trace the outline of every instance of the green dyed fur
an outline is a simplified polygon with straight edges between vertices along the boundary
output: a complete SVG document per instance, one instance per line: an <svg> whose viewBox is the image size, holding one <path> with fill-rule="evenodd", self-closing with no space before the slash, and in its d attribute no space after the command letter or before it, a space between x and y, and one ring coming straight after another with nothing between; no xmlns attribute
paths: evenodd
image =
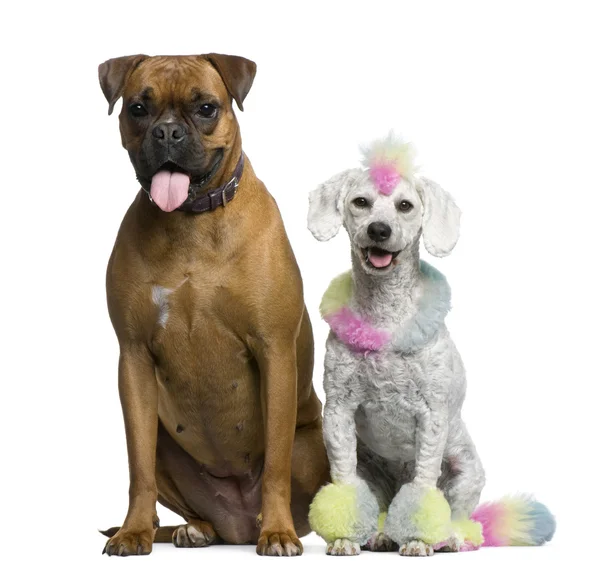
<svg viewBox="0 0 600 578"><path fill-rule="evenodd" d="M387 512L383 511L385 512L381 512L378 518L378 532L383 532L384 530L384 526L387 515Z"/></svg>
<svg viewBox="0 0 600 578"><path fill-rule="evenodd" d="M424 495L418 509L413 516L413 522L420 532L420 539L429 544L436 544L444 541L449 538L451 531L451 509L442 492L438 489L431 488Z"/></svg>
<svg viewBox="0 0 600 578"><path fill-rule="evenodd" d="M310 507L309 516L309 523L312 529L328 543L340 538L350 538L355 534L358 523L357 490L354 486L347 484L328 484L317 493Z"/></svg>
<svg viewBox="0 0 600 578"><path fill-rule="evenodd" d="M322 317L330 314L340 309L348 303L352 294L352 278L351 271L347 271L332 280L322 299L319 310Z"/></svg>
<svg viewBox="0 0 600 578"><path fill-rule="evenodd" d="M462 543L467 541L478 547L483 544L483 533L481 524L465 517L458 519L452 521L452 528L454 536Z"/></svg>

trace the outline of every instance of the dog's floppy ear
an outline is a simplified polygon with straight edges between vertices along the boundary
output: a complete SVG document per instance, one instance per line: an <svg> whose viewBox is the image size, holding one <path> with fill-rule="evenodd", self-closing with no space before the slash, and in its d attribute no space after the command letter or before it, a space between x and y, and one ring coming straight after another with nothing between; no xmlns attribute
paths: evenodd
<svg viewBox="0 0 600 578"><path fill-rule="evenodd" d="M327 241L337 234L342 224L343 203L349 191L363 171L355 168L344 171L334 176L327 181L323 183L310 193L309 198L308 227L315 238L320 241Z"/></svg>
<svg viewBox="0 0 600 578"><path fill-rule="evenodd" d="M257 67L254 62L243 57L212 53L203 56L210 62L220 75L229 93L235 101L240 111L243 111L243 102L251 88L256 72Z"/></svg>
<svg viewBox="0 0 600 578"><path fill-rule="evenodd" d="M423 237L426 250L432 255L438 257L443 257L448 255L457 243L459 237L461 212L450 195L438 184L426 178L421 177L417 182L417 189L420 193L424 204L423 225Z"/></svg>
<svg viewBox="0 0 600 578"><path fill-rule="evenodd" d="M101 88L109 104L108 115L112 114L115 104L122 95L127 81L132 73L139 64L149 56L138 54L110 59L99 65L98 72Z"/></svg>

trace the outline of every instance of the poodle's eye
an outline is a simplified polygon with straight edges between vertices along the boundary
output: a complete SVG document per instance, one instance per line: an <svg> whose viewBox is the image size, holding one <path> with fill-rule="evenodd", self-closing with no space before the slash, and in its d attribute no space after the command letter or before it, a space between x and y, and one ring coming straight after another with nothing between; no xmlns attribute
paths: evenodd
<svg viewBox="0 0 600 578"><path fill-rule="evenodd" d="M406 200L402 200L399 204L398 206L398 210L405 213L410 211L413 207L413 204Z"/></svg>
<svg viewBox="0 0 600 578"><path fill-rule="evenodd" d="M354 199L353 199L352 203L357 207L362 208L369 206L369 203L367 199L363 197L358 197Z"/></svg>

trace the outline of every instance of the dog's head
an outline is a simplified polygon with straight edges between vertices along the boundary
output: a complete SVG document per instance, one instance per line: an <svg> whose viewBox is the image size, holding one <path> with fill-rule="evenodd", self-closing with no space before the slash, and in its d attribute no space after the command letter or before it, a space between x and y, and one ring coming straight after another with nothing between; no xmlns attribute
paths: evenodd
<svg viewBox="0 0 600 578"><path fill-rule="evenodd" d="M122 143L128 152L139 182L163 210L171 211L179 206L190 196L195 196L218 172L222 160L235 143L239 131L232 105L232 98L243 111L242 104L251 87L256 71L255 63L242 57L214 54L196 56L166 56L150 57L143 54L110 59L99 66L99 77L102 90L109 103L109 115L119 98L123 97L123 106L119 117Z"/></svg>
<svg viewBox="0 0 600 578"><path fill-rule="evenodd" d="M460 211L449 194L433 181L414 175L413 158L414 154L410 146L391 136L365 151L367 170L357 168L344 171L328 180L310 193L308 221L308 228L319 241L326 241L336 235L342 225L347 229L352 245L352 249L362 266L368 273L382 275L392 270L406 252L418 244L422 232L426 249L430 254L440 257L448 255L457 243L459 235Z"/></svg>

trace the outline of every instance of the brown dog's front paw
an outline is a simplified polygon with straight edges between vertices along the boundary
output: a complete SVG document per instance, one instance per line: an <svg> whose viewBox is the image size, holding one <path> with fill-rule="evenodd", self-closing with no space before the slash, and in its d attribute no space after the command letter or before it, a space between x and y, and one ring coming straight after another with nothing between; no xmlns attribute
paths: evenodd
<svg viewBox="0 0 600 578"><path fill-rule="evenodd" d="M113 537L108 540L104 548L103 552L110 556L148 555L152 550L152 545L154 534L153 529L138 531L121 528Z"/></svg>
<svg viewBox="0 0 600 578"><path fill-rule="evenodd" d="M303 550L302 544L294 532L267 532L263 531L259 538L256 552L262 556L298 556L302 554Z"/></svg>

